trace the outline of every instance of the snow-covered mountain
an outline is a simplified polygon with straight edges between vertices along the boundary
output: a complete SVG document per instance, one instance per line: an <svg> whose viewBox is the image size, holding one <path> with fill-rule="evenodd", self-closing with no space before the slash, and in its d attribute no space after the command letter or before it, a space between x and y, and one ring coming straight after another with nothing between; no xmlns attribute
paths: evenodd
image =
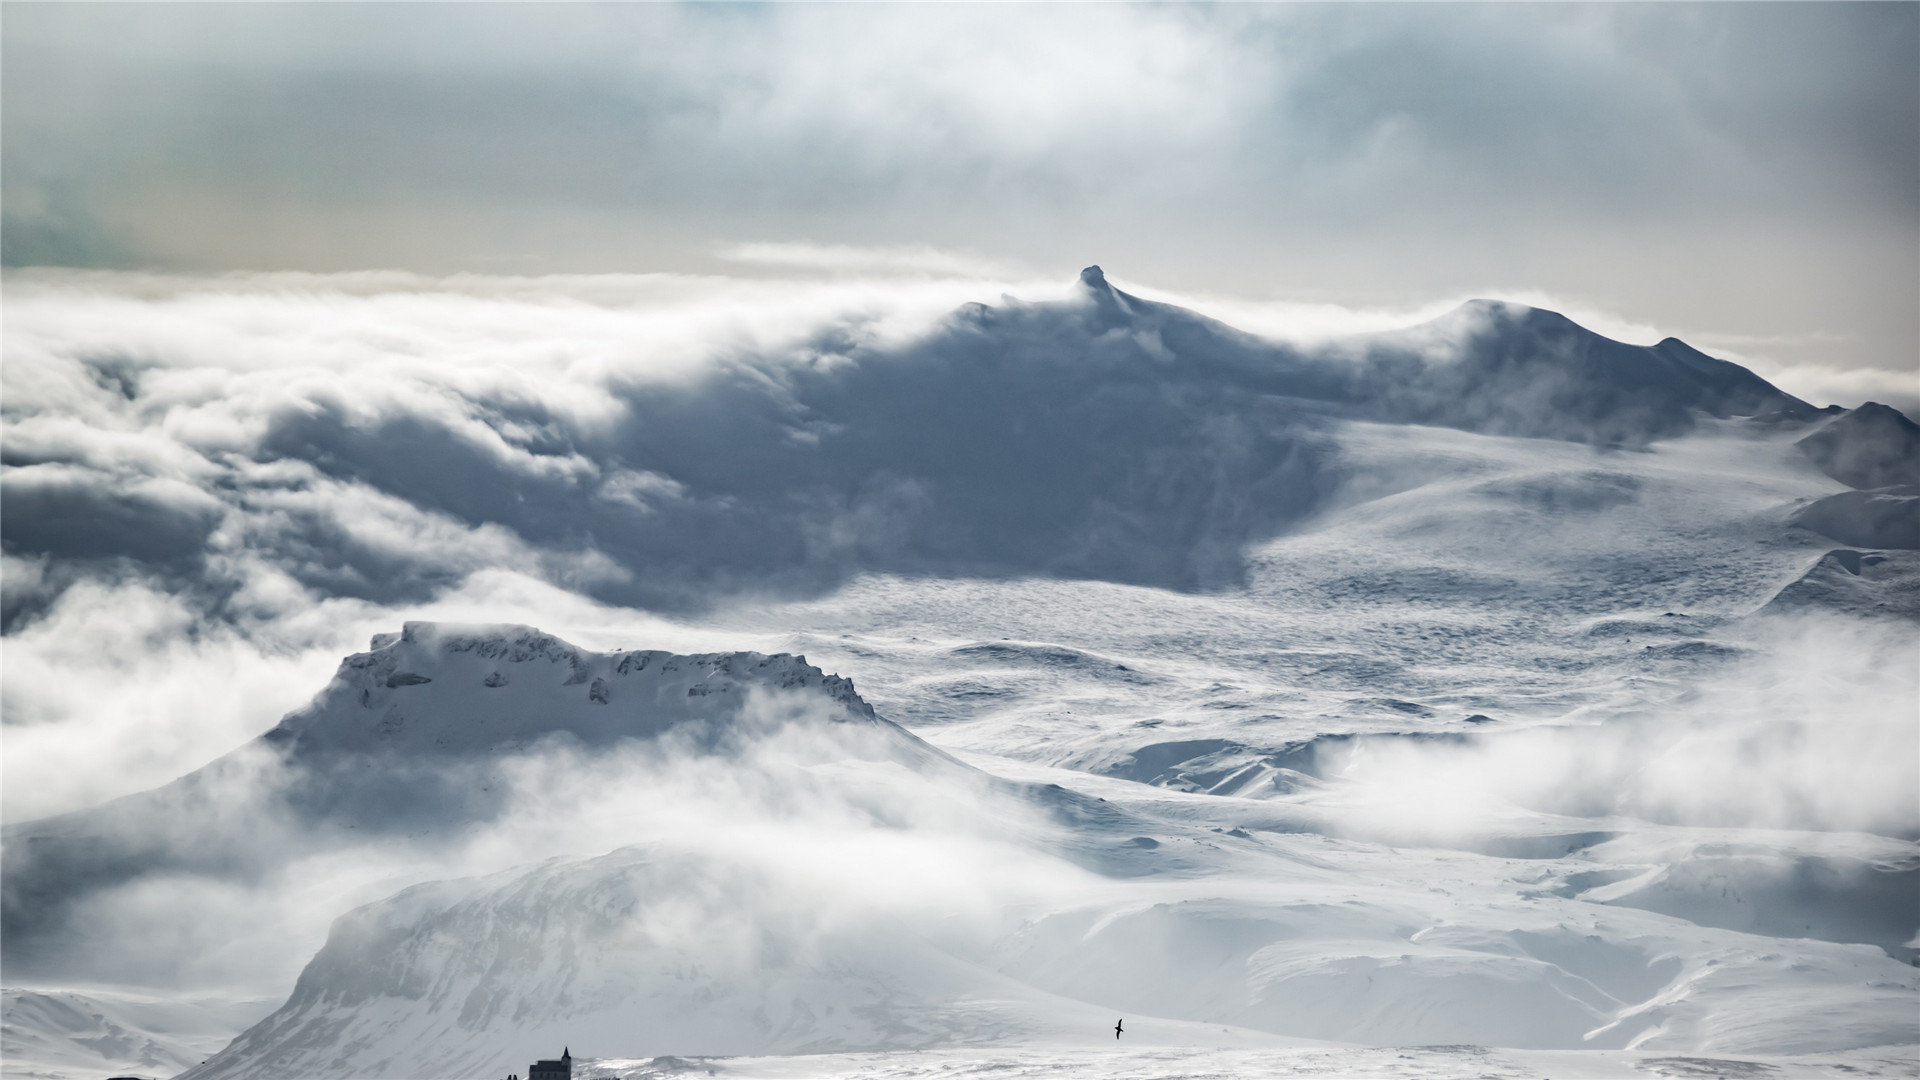
<svg viewBox="0 0 1920 1080"><path fill-rule="evenodd" d="M807 864L733 845L657 843L421 886L342 915L283 1006L187 1077L462 1076L501 1071L555 1043L678 1056L899 1050L935 1046L1081 1045L1115 1010L1129 1016L1138 1040L1221 1046L1308 1039L1357 1044L1463 1042L1500 1046L1789 1054L1874 1048L1907 1039L1920 980L1911 966L1920 853L1909 840L1858 834L1801 834L1706 827L1697 810L1662 826L1650 809L1612 801L1582 811L1583 793L1551 794L1536 809L1487 807L1479 825L1396 824L1368 807L1365 764L1380 737L1327 739L1267 752L1257 791L1191 783L1198 756L1164 770L1143 751L1063 790L1013 768L1021 783L966 789L971 769L914 769L907 778L923 799L946 787L992 821L994 841L1024 847L1027 872L1060 877L1002 912L849 898L874 887ZM519 641L548 640L524 630L448 634L417 626L408 641L439 642L452 664L406 653L353 657L351 690L396 685L461 701ZM1578 740L1559 752L1594 760L1621 753L1606 734L1537 729L1484 737L1465 724L1415 768L1458 768L1447 754L1492 753L1528 737ZM590 678L538 680L560 715ZM868 822L836 834L830 848L860 851L873 841ZM411 751L438 755L458 736L414 740ZM421 707L416 714L460 725L462 709ZM1162 759L1223 748L1159 743ZM572 669L543 648L535 672ZM1737 737L1766 739L1765 725L1745 722ZM939 848L947 839L923 830L914 843ZM1801 996L1818 997L1829 1011L1809 1013ZM871 710L842 700L855 724Z"/></svg>
<svg viewBox="0 0 1920 1080"><path fill-rule="evenodd" d="M4 831L7 976L36 986L7 1000L7 1056L83 1077L95 1040L101 1071L206 1058L199 1027L76 1004L77 987L270 985L279 1007L233 1040L191 1078L504 1075L567 1044L607 1075L654 1076L688 1055L875 1053L878 1069L908 1068L900 1054L1024 1046L1043 1058L1109 1047L1120 1015L1131 1045L1260 1053L1309 1045L1335 1073L1357 1045L1462 1044L1603 1055L1552 1059L1556 1072L1662 1071L1658 1055L1735 1055L1757 1070L1802 1054L1865 1071L1912 1058L1920 941L1919 553L1911 539L1911 420L1880 407L1822 411L1675 340L1630 346L1536 308L1477 300L1420 327L1329 341L1276 342L1117 289L1091 267L1067 301L968 306L907 339L821 330L802 361L751 356L684 379L613 384L616 413L577 428L510 402L474 407L538 449L539 468L514 474L422 416L369 421L323 404L264 417L261 459L400 500L549 554L576 546L598 559L572 614L600 645L630 616L642 649L585 649L528 626L412 621L346 660L317 696L249 744L164 787ZM390 549L344 546L335 564L280 549L243 477L225 527L293 581L403 608L433 591ZM764 652L681 652L693 637Z"/></svg>
<svg viewBox="0 0 1920 1080"><path fill-rule="evenodd" d="M1846 411L1797 442L1797 446L1825 473L1859 490L1839 493L1814 501L1794 514L1793 523L1847 544L1909 551L1920 548L1920 426L1894 409L1870 401L1857 409Z"/></svg>
<svg viewBox="0 0 1920 1080"><path fill-rule="evenodd" d="M7 964L18 978L56 965L72 973L77 942L97 935L86 912L97 897L182 875L270 876L298 858L371 845L442 844L519 812L507 767L515 759L555 750L588 755L624 744L668 744L681 752L729 754L794 724L824 730L843 755L895 756L922 768L963 768L875 714L845 679L825 674L799 656L740 653L684 656L655 651L592 653L525 626L444 626L415 622L343 661L336 676L314 699L253 742L164 787L86 811L7 827L5 853L5 943ZM94 979L125 977L124 961L97 955Z"/></svg>
<svg viewBox="0 0 1920 1080"><path fill-rule="evenodd" d="M1611 340L1546 309L1478 300L1421 327L1308 341L1264 339L1179 307L1132 296L1091 267L1065 300L966 305L907 336L836 320L786 346L733 352L678 378L612 373L578 396L594 405L573 416L574 395L500 383L413 386L395 401L352 406L353 390L299 397L239 424L252 433L242 460L185 448L207 495L188 507L145 486L103 488L82 462L31 458L9 473L6 543L16 555L66 560L126 559L159 573L227 577L256 559L317 594L421 603L457 580L435 551L382 542L362 517L325 512L346 491L481 531L486 541L460 557L508 567L547 566L599 601L654 610L704 611L742 594L804 595L833 589L861 572L1046 575L1181 588L1226 586L1244 580L1246 547L1286 533L1338 502L1354 478L1338 430L1351 420L1424 425L1627 449L1682 434L1717 416L1815 417L1814 410L1743 369L1669 340L1645 347ZM73 380L109 379L94 349L72 357ZM30 618L42 605L31 591L10 602L8 618ZM232 543L243 548L208 560L207 548ZM260 375L262 398L286 389Z"/></svg>
<svg viewBox="0 0 1920 1080"><path fill-rule="evenodd" d="M1856 489L1872 489L1920 484L1920 425L1893 408L1869 401L1854 410L1846 410L1795 444L1825 473Z"/></svg>
<svg viewBox="0 0 1920 1080"><path fill-rule="evenodd" d="M623 849L587 861L557 860L483 879L424 884L342 917L284 1005L186 1078L346 1076L454 1077L498 1073L554 1044L669 1047L679 1056L1073 1042L1088 1044L1112 1022L1104 1007L1047 993L961 955L897 918L837 912L757 869L702 856ZM1161 1041L1235 1045L1280 1044L1282 1040L1204 1023L1169 1023ZM775 909L753 898L772 892L789 901Z"/></svg>
<svg viewBox="0 0 1920 1080"><path fill-rule="evenodd" d="M0 1044L5 1048L7 1076L31 1080L40 1078L173 1075L206 1060L229 1042L234 1030L248 1026L273 1006L271 1002L223 999L199 1000L180 994L139 994L8 989L0 999Z"/></svg>
<svg viewBox="0 0 1920 1080"><path fill-rule="evenodd" d="M1701 415L1811 420L1820 412L1736 364L1708 356L1674 337L1641 347L1605 338L1552 311L1504 301L1472 300L1431 321L1401 330L1307 344L1284 344L1257 340L1185 309L1141 299L1114 288L1096 265L1081 273L1088 336L1134 335L1147 352L1158 350L1162 368L1179 377L1198 372L1266 394L1315 401L1376 420L1451 426L1479 432L1634 445L1687 432ZM997 330L1005 319L986 308L971 315L980 324ZM1064 322L1070 305L1040 315Z"/></svg>

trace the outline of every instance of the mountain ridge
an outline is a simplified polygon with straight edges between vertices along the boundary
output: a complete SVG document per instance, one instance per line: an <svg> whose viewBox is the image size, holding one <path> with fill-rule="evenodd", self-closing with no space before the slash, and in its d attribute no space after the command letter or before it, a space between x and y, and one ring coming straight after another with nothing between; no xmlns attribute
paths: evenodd
<svg viewBox="0 0 1920 1080"><path fill-rule="evenodd" d="M531 753L577 750L595 754L625 742L689 754L734 754L792 724L845 728L845 752L889 756L915 767L967 769L874 712L846 679L827 674L796 655L742 652L682 655L657 650L590 652L529 626L409 622L400 633L377 636L370 651L348 655L324 689L259 738L168 784L87 809L6 826L0 928L9 967L24 974L86 941L86 930L70 921L91 896L171 874L226 876L262 874L298 852L459 834L513 812L503 763Z"/></svg>

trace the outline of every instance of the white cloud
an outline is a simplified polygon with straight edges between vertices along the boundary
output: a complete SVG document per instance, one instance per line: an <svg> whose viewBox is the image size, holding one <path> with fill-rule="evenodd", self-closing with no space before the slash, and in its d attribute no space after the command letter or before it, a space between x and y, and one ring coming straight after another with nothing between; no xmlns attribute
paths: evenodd
<svg viewBox="0 0 1920 1080"><path fill-rule="evenodd" d="M1031 274L1014 262L967 253L944 250L925 245L886 247L865 247L837 244L755 242L723 245L717 250L720 257L732 262L791 270L816 270L871 274L902 273L1001 281Z"/></svg>

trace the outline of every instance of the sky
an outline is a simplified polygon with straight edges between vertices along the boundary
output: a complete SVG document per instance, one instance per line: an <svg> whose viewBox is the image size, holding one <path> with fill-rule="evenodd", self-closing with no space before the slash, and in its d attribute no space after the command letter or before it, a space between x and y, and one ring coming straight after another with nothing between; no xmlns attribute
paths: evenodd
<svg viewBox="0 0 1920 1080"><path fill-rule="evenodd" d="M1405 310L1475 295L1540 298L1606 313L1773 371L1809 366L1837 373L1834 395L1891 396L1920 366L1920 10L1913 4L1509 5L68 5L8 3L4 24L4 262L202 272L407 270L423 273L954 274L1065 280L1087 263L1181 296Z"/></svg>

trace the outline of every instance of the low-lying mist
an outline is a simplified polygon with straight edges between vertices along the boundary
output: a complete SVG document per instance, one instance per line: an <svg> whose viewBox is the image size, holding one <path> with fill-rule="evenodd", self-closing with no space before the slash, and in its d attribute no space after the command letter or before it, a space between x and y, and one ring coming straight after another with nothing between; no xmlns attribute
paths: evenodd
<svg viewBox="0 0 1920 1080"><path fill-rule="evenodd" d="M1897 620L1861 622L1807 615L1759 623L1752 656L1702 671L1694 685L1650 691L1647 703L1623 715L1597 711L1554 724L1455 740L1361 739L1329 751L1321 772L1336 781L1349 828L1439 840L1458 839L1520 810L1581 819L1629 818L1656 824L1714 829L1854 831L1907 839L1920 835L1920 672L1912 661L1920 647L1920 630Z"/></svg>
<svg viewBox="0 0 1920 1080"><path fill-rule="evenodd" d="M36 882L51 869L18 863L10 890L44 886L47 909L65 916L61 924L12 927L10 977L262 994L284 991L342 912L422 881L490 874L561 858L594 856L627 847L768 882L767 905L803 908L825 925L872 917L984 930L1014 901L1083 883L1086 873L1046 853L1053 824L1009 788L923 747L896 728L836 722L822 706L792 695L756 692L737 721L720 733L676 729L657 739L589 749L562 735L506 756L464 760L352 761L291 765L261 747L201 773L184 796L142 805L139 816L89 816L115 831L90 837L69 861L104 857L111 865L60 865L56 881ZM130 864L144 851L155 861L149 869Z"/></svg>

